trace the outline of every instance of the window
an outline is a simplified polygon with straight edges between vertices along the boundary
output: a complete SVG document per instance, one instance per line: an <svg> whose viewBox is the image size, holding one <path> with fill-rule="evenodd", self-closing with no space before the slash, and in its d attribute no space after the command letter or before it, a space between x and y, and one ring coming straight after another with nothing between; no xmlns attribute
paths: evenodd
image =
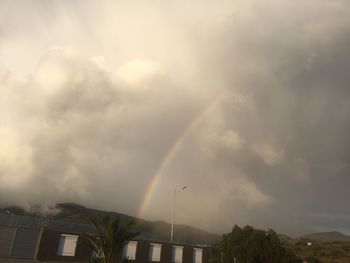
<svg viewBox="0 0 350 263"><path fill-rule="evenodd" d="M27 228L17 228L16 232L9 236L15 237L12 248L11 255L12 256L20 258L34 258L37 244L40 235L39 230ZM7 247L4 247L4 243L0 241L0 254L5 251L3 250Z"/></svg>
<svg viewBox="0 0 350 263"><path fill-rule="evenodd" d="M123 254L123 259L131 260L135 260L136 258L137 241L129 241L128 244L127 244L123 247L123 251L122 256Z"/></svg>
<svg viewBox="0 0 350 263"><path fill-rule="evenodd" d="M202 263L202 249L200 248L194 248L193 255L193 263Z"/></svg>
<svg viewBox="0 0 350 263"><path fill-rule="evenodd" d="M59 241L59 247L58 245L57 255L62 256L74 256L76 248L78 237L79 236L75 235L62 234Z"/></svg>
<svg viewBox="0 0 350 263"><path fill-rule="evenodd" d="M183 247L181 246L173 246L172 258L172 262L179 263L183 262L182 261Z"/></svg>
<svg viewBox="0 0 350 263"><path fill-rule="evenodd" d="M151 243L150 245L150 249L149 260L155 262L160 262L161 256L161 244Z"/></svg>

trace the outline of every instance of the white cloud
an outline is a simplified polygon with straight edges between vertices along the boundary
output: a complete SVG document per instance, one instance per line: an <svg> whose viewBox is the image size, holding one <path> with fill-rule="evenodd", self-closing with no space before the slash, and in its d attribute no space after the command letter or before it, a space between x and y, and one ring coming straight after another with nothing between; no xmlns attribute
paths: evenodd
<svg viewBox="0 0 350 263"><path fill-rule="evenodd" d="M140 86L144 88L150 88L148 84L149 81L160 74L161 70L160 66L156 63L151 61L139 60L134 60L129 62L121 67L118 71L118 77L132 87L136 87L140 88Z"/></svg>

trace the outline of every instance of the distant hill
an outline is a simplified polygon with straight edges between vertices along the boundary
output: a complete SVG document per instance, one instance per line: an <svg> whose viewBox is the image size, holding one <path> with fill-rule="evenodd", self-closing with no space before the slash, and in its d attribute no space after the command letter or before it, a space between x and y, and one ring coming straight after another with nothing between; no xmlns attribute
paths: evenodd
<svg viewBox="0 0 350 263"><path fill-rule="evenodd" d="M301 239L305 239L310 240L321 242L333 242L337 241L344 242L350 242L350 236L348 236L339 232L335 231L331 231L333 232L327 232L315 233L302 236Z"/></svg>
<svg viewBox="0 0 350 263"><path fill-rule="evenodd" d="M278 234L278 238L279 236L280 241L285 243L286 242L291 242L296 240L286 235L282 234Z"/></svg>
<svg viewBox="0 0 350 263"><path fill-rule="evenodd" d="M115 212L92 209L80 205L69 203L62 203L55 206L59 212L57 214L49 215L45 215L46 218L62 221L86 224L90 218L105 216L107 215L113 218L118 218L124 224L131 221L136 221L135 229L141 232L139 237L145 239L167 241L169 240L171 224L161 221L149 221L141 219L138 219L134 217L120 213ZM197 228L185 225L175 225L175 229L174 240L178 242L182 242L194 244L212 244L221 237L218 235L212 234ZM9 211L14 214L39 217L43 217L43 215L39 213L39 209L34 209L30 212L29 212L17 207L7 207L0 210L0 212L4 212Z"/></svg>

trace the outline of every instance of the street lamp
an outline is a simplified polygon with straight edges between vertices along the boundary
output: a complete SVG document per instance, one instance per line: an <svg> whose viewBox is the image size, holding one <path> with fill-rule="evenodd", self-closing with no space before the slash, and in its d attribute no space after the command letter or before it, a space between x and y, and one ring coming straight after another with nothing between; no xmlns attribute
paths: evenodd
<svg viewBox="0 0 350 263"><path fill-rule="evenodd" d="M183 185L181 188L177 189L174 190L173 197L173 203L172 216L171 233L171 243L173 240L174 229L174 225L175 209L175 205L176 193L180 191L185 190L187 187L187 185Z"/></svg>

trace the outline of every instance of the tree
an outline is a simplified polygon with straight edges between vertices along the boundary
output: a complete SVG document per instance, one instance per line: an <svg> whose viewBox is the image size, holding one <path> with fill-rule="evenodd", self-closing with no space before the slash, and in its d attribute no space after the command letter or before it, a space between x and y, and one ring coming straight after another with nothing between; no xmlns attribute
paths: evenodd
<svg viewBox="0 0 350 263"><path fill-rule="evenodd" d="M140 233L131 231L131 227L136 223L132 222L126 225L121 224L118 218L114 220L107 216L103 218L90 219L90 223L94 230L94 233L87 233L84 235L88 242L88 245L94 250L95 256L91 258L91 262L96 263L111 263L113 259L117 259L120 255L121 250L127 243L131 239L135 237Z"/></svg>
<svg viewBox="0 0 350 263"><path fill-rule="evenodd" d="M272 230L265 231L261 230L257 230L250 226L246 226L241 228L235 225L230 233L223 235L222 239L212 247L211 259L210 257L211 263L233 263L231 262L241 263L301 263L302 261L290 251L283 247L276 233Z"/></svg>

